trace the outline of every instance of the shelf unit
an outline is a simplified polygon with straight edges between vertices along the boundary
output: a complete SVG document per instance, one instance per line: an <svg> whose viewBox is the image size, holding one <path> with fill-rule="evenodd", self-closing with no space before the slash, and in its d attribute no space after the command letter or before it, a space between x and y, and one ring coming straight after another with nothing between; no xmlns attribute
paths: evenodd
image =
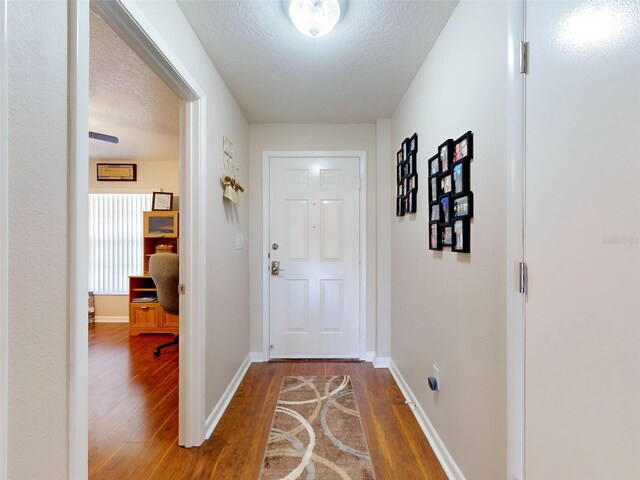
<svg viewBox="0 0 640 480"><path fill-rule="evenodd" d="M129 319L130 335L134 335L154 333L161 334L172 334L177 335L179 331L179 316L168 313L153 299L157 299L157 289L149 273L149 259L160 246L161 251L169 251L177 254L179 250L178 221L178 211L155 211L153 212L144 212L143 274L129 276ZM172 249L161 249L167 246ZM139 301L146 298L150 301Z"/></svg>

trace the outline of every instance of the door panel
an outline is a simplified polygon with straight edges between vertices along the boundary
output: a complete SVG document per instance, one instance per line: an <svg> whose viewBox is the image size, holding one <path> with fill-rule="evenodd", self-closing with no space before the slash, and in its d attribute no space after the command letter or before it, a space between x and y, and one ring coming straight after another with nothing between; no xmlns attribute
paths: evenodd
<svg viewBox="0 0 640 480"><path fill-rule="evenodd" d="M277 249L271 248L270 260L280 262L280 275L270 277L270 342L273 346L271 358L358 358L359 331L359 158L322 158L312 157L290 158L271 157L270 162L270 245L277 244Z"/></svg>
<svg viewBox="0 0 640 480"><path fill-rule="evenodd" d="M531 64L527 81L526 252L530 281L526 304L526 480L583 480L613 478L638 478L640 469L640 320L637 299L640 292L640 163L637 143L640 138L640 15L637 2L527 2L527 27Z"/></svg>

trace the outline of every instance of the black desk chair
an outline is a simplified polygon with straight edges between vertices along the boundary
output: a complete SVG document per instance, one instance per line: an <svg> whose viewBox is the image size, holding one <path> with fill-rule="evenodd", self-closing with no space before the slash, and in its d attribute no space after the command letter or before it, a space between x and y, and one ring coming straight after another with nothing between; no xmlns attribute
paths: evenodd
<svg viewBox="0 0 640 480"><path fill-rule="evenodd" d="M149 262L149 272L157 288L158 304L169 314L179 315L179 293L178 289L179 281L179 255L172 253L158 253L151 256ZM163 348L179 344L179 335L176 335L172 341L159 345L154 352L154 356L159 356Z"/></svg>

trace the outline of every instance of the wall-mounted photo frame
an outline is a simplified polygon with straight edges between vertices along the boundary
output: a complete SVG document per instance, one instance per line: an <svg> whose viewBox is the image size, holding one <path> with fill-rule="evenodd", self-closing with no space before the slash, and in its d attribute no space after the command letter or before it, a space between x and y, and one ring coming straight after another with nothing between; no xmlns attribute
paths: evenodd
<svg viewBox="0 0 640 480"><path fill-rule="evenodd" d="M417 192L414 190L412 190L408 192L407 197L407 213L416 213L417 211Z"/></svg>
<svg viewBox="0 0 640 480"><path fill-rule="evenodd" d="M418 149L418 138L417 133L415 133L410 137L409 142L409 152L414 154L415 155L417 153Z"/></svg>
<svg viewBox="0 0 640 480"><path fill-rule="evenodd" d="M439 156L436 154L428 160L429 177L430 176L434 176L438 174L439 172Z"/></svg>
<svg viewBox="0 0 640 480"><path fill-rule="evenodd" d="M405 138L402 143L402 149L401 147L402 153L402 157L403 161L406 161L408 157L409 151L409 138Z"/></svg>
<svg viewBox="0 0 640 480"><path fill-rule="evenodd" d="M153 192L152 203L152 211L171 211L172 209L173 193L163 192Z"/></svg>
<svg viewBox="0 0 640 480"><path fill-rule="evenodd" d="M451 198L449 194L441 195L439 202L440 208L440 226L446 226L450 225L451 219Z"/></svg>
<svg viewBox="0 0 640 480"><path fill-rule="evenodd" d="M440 179L440 187L441 191L443 194L450 193L452 189L451 174L443 175Z"/></svg>
<svg viewBox="0 0 640 480"><path fill-rule="evenodd" d="M405 215L405 211L404 204L405 206L404 197L400 196L399 196L397 199L396 212L396 216L403 216Z"/></svg>
<svg viewBox="0 0 640 480"><path fill-rule="evenodd" d="M432 250L438 250L436 251L442 250L442 240L440 230L438 223L431 223L429 226L429 249Z"/></svg>
<svg viewBox="0 0 640 480"><path fill-rule="evenodd" d="M404 178L408 176L409 174L409 163L408 161L404 161L402 165L402 177Z"/></svg>
<svg viewBox="0 0 640 480"><path fill-rule="evenodd" d="M453 143L453 153L452 162L455 163L466 160L473 160L473 135L471 131L469 131L457 139Z"/></svg>
<svg viewBox="0 0 640 480"><path fill-rule="evenodd" d="M137 181L137 164L113 164L97 163L97 181Z"/></svg>
<svg viewBox="0 0 640 480"><path fill-rule="evenodd" d="M437 203L430 206L430 222L439 222L440 218L440 205Z"/></svg>
<svg viewBox="0 0 640 480"><path fill-rule="evenodd" d="M470 253L470 224L468 219L463 218L461 219L454 220L453 225L453 238L452 251L463 253Z"/></svg>
<svg viewBox="0 0 640 480"><path fill-rule="evenodd" d="M413 175L416 171L416 157L415 153L410 153L407 161L408 167L408 175Z"/></svg>
<svg viewBox="0 0 640 480"><path fill-rule="evenodd" d="M449 139L439 146L438 153L440 164L439 170L441 174L447 173L450 167L452 156L453 140Z"/></svg>
<svg viewBox="0 0 640 480"><path fill-rule="evenodd" d="M468 160L464 160L453 164L451 168L452 184L452 195L460 194L469 191L470 181L469 168L469 164Z"/></svg>
<svg viewBox="0 0 640 480"><path fill-rule="evenodd" d="M431 177L429 180L429 202L438 202L441 192L439 179L436 177Z"/></svg>
<svg viewBox="0 0 640 480"><path fill-rule="evenodd" d="M442 239L441 242L443 247L448 247L452 246L453 240L452 232L452 228L451 226L441 227L441 235Z"/></svg>
<svg viewBox="0 0 640 480"><path fill-rule="evenodd" d="M473 217L473 192L468 192L463 194L452 197L452 202L453 218L469 218Z"/></svg>
<svg viewBox="0 0 640 480"><path fill-rule="evenodd" d="M416 173L409 177L408 189L411 191L415 191L418 187L418 174Z"/></svg>
<svg viewBox="0 0 640 480"><path fill-rule="evenodd" d="M403 158L402 149L400 149L397 153L397 164L398 166L401 162L402 164Z"/></svg>

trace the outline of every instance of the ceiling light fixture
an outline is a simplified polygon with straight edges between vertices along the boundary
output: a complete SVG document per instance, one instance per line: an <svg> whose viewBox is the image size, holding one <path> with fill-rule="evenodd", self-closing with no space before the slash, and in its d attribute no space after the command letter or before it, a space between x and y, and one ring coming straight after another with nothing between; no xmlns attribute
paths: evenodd
<svg viewBox="0 0 640 480"><path fill-rule="evenodd" d="M338 21L340 17L340 6L337 0L291 0L289 8L289 15L293 23L300 32L308 36L315 37L322 36L331 31Z"/></svg>

